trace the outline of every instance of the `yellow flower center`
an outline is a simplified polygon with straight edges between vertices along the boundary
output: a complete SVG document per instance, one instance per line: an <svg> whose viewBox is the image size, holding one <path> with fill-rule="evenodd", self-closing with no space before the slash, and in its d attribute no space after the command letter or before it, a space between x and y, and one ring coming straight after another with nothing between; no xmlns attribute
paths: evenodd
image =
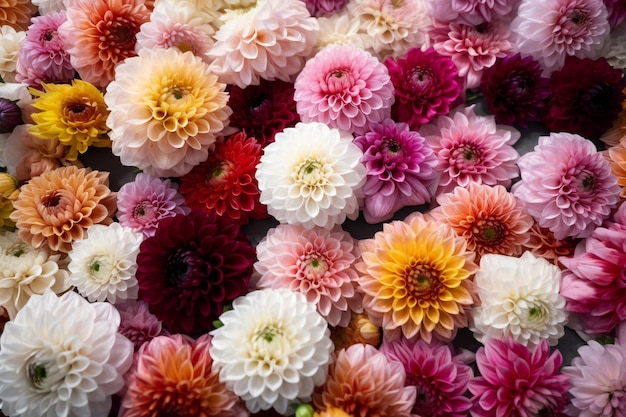
<svg viewBox="0 0 626 417"><path fill-rule="evenodd" d="M254 358L261 361L270 362L284 359L284 353L290 351L291 347L291 344L282 327L274 324L267 324L257 328L255 331L251 340L252 347L251 351Z"/></svg>

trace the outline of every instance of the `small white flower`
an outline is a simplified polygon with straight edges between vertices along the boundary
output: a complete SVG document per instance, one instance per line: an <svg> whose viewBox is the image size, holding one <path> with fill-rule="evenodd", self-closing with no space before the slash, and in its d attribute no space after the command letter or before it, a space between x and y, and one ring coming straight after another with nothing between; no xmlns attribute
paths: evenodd
<svg viewBox="0 0 626 417"><path fill-rule="evenodd" d="M534 348L542 339L546 339L550 345L556 345L559 338L563 335L567 317L565 309L565 299L559 295L561 272L559 268L542 258L536 258L529 252L525 252L520 258L491 254L483 255L480 262L480 268L474 279L475 290L480 300L479 306L473 309L472 314L474 324L472 330L476 339L482 342L491 339L504 339L509 337L530 348Z"/></svg>
<svg viewBox="0 0 626 417"><path fill-rule="evenodd" d="M100 225L95 225L90 228L87 238L75 242L69 256L71 260L68 268L72 274L71 282L83 296L87 297L91 301L108 301L112 303L121 302L128 299L137 299L138 291L138 284L135 275L137 268L136 259L142 239L142 235L116 222L108 226Z"/></svg>
<svg viewBox="0 0 626 417"><path fill-rule="evenodd" d="M286 290L266 289L252 292L233 301L233 309L224 313L219 318L224 325L211 332L213 338L210 353L214 360L213 365L220 373L220 381L244 400L249 410L253 413L273 407L278 413L285 414L293 411L292 406L299 401L309 401L314 388L325 382L333 348L327 323L317 311L314 304L307 302L304 295Z"/></svg>
<svg viewBox="0 0 626 417"><path fill-rule="evenodd" d="M107 303L95 303L91 304L74 292L68 292L60 297L48 290L44 295L34 295L12 321L8 322L0 338L0 400L2 412L9 416L40 417L106 417L111 407L111 396L119 391L124 385L123 375L132 364L133 344L117 332L121 320L115 307Z"/></svg>
<svg viewBox="0 0 626 417"><path fill-rule="evenodd" d="M0 75L5 82L15 82L15 72L19 50L26 36L26 31L17 31L10 26L6 25L4 26L0 26Z"/></svg>
<svg viewBox="0 0 626 417"><path fill-rule="evenodd" d="M286 128L275 136L275 142L266 146L256 173L260 192L260 202L268 206L268 212L282 223L302 223L307 229L316 226L329 228L345 221L346 217L354 220L358 216L360 198L367 171L360 161L362 153L358 147L352 143L352 134L332 128L324 124L316 123L299 123L293 128Z"/></svg>

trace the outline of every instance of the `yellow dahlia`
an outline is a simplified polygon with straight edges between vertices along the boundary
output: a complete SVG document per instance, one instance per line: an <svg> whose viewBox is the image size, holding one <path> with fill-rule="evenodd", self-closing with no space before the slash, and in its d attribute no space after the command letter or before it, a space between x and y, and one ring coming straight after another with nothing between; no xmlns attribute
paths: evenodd
<svg viewBox="0 0 626 417"><path fill-rule="evenodd" d="M9 219L10 215L13 210L13 201L19 196L18 182L14 177L6 173L0 173L0 228L13 228L16 224Z"/></svg>
<svg viewBox="0 0 626 417"><path fill-rule="evenodd" d="M403 221L395 221L385 224L382 231L376 233L373 238L359 241L363 260L355 265L360 274L359 282L365 294L363 304L372 321L382 327L386 338L394 339L404 335L407 339L420 338L430 343L433 335L440 340L449 341L454 337L458 328L468 326L466 311L474 301L470 292L472 275L477 269L474 252L467 251L465 239L456 235L451 227L426 218L417 212Z"/></svg>
<svg viewBox="0 0 626 417"><path fill-rule="evenodd" d="M85 153L89 146L104 147L111 146L106 133L109 129L106 124L108 112L102 93L90 83L80 80L74 80L72 84L42 84L44 91L31 88L31 92L36 98L32 106L41 111L33 113L32 118L36 124L29 129L30 133L42 139L58 139L62 144L70 147L66 159L70 161L76 160L79 153Z"/></svg>

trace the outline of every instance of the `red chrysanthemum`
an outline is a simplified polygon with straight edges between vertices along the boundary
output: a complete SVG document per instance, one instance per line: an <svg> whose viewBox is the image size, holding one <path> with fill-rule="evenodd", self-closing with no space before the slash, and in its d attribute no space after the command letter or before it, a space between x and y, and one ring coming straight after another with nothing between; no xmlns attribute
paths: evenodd
<svg viewBox="0 0 626 417"><path fill-rule="evenodd" d="M247 293L255 255L255 250L237 224L231 221L199 211L192 211L188 216L180 214L162 220L154 236L143 241L137 258L138 268L136 275L139 285L139 298L149 304L151 312L164 322L170 331L191 334L203 333L213 328L212 322L223 312L225 306L241 295Z"/></svg>
<svg viewBox="0 0 626 417"><path fill-rule="evenodd" d="M181 177L181 184L180 191L185 196L185 201L190 208L204 211L208 213L213 212L242 224L248 223L249 219L259 219L267 217L267 207L259 202L260 193L255 175L256 166L260 161L262 149L254 138L246 137L245 133L239 133L227 139L217 142L214 152L210 154L208 160L196 166L187 174Z"/></svg>

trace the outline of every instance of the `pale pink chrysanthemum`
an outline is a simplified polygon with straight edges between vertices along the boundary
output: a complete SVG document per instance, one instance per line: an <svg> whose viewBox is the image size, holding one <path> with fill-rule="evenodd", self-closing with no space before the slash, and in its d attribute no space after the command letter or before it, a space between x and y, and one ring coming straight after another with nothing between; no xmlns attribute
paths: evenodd
<svg viewBox="0 0 626 417"><path fill-rule="evenodd" d="M409 417L416 398L416 390L414 386L405 387L406 375L403 366L400 362L388 360L386 356L371 345L365 344L355 344L347 348L340 350L334 362L330 367L328 378L318 393L314 395L314 403L320 409L336 407L354 416L402 417Z"/></svg>
<svg viewBox="0 0 626 417"><path fill-rule="evenodd" d="M560 373L559 369L562 363L562 354L557 350L551 356L548 343L544 340L531 352L527 347L510 339L505 340L491 339L476 351L476 362L481 376L477 377L470 381L469 390L474 396L474 406L471 411L472 417L491 417L496 416L519 417L544 416L563 416L567 402L568 376Z"/></svg>
<svg viewBox="0 0 626 417"><path fill-rule="evenodd" d="M380 122L389 117L394 99L394 90L386 66L366 51L352 45L335 45L324 48L308 61L294 82L295 91L294 97L298 114L303 122L320 122L332 127L358 134L365 132L369 124Z"/></svg>
<svg viewBox="0 0 626 417"><path fill-rule="evenodd" d="M160 335L167 335L168 333L163 327L161 321L149 311L148 303L140 300L128 300L115 306L120 315L121 320L118 332L133 342L135 353L145 343Z"/></svg>
<svg viewBox="0 0 626 417"><path fill-rule="evenodd" d="M594 58L597 52L603 45L610 30L607 11L602 1L592 0L561 0L545 1L523 0L518 9L517 15L511 24L511 30L514 34L516 44L523 55L531 55L541 63L545 71L550 73L563 67L565 59L569 54L581 58Z"/></svg>
<svg viewBox="0 0 626 417"><path fill-rule="evenodd" d="M496 125L493 116L479 116L474 112L474 105L452 111L448 116L440 116L431 123L422 127L420 131L437 156L438 161L438 169L441 173L438 193L453 191L455 186L467 187L471 183L510 186L513 178L518 176L517 162L520 154L512 147L520 137L520 132L510 126Z"/></svg>
<svg viewBox="0 0 626 417"><path fill-rule="evenodd" d="M568 237L581 238L589 236L595 227L599 226L618 202L619 187L616 178L612 173L608 162L596 149L593 143L578 135L567 133L552 133L548 136L541 136L533 151L522 156L518 162L522 180L514 185L512 189L513 194L521 200L540 226L550 229L558 240Z"/></svg>
<svg viewBox="0 0 626 417"><path fill-rule="evenodd" d="M257 261L254 266L260 277L257 288L284 288L303 293L309 302L315 304L319 313L326 319L331 326L348 326L353 312L361 313L361 296L356 289L358 275L354 266L358 253L358 247L349 234L338 227L332 229L317 227L308 230L299 224L282 224L270 230L257 247Z"/></svg>
<svg viewBox="0 0 626 417"><path fill-rule="evenodd" d="M304 2L300 0L259 0L255 6L239 14L231 14L214 36L216 43L209 53L212 71L220 76L220 81L229 84L234 84L242 88L251 85L259 85L260 79L290 81L290 77L296 74L303 68L306 59L311 53L316 43L319 26L316 19L310 15Z"/></svg>
<svg viewBox="0 0 626 417"><path fill-rule="evenodd" d="M484 22L474 25L452 21L434 21L428 33L433 47L440 55L450 56L457 68L459 76L466 80L466 88L471 89L479 86L483 69L493 66L497 59L516 53L516 47L510 40L511 34L506 23L499 20L489 22Z"/></svg>
<svg viewBox="0 0 626 417"><path fill-rule="evenodd" d="M162 219L180 214L187 214L191 211L185 204L183 195L179 193L177 184L168 179L163 180L145 173L139 173L133 181L122 185L117 195L118 201L117 217L121 225L142 233L145 239L154 235L159 223Z"/></svg>
<svg viewBox="0 0 626 417"><path fill-rule="evenodd" d="M490 21L506 17L517 7L519 0L424 0L428 13L433 19L441 21L454 21L463 22L476 25L486 21Z"/></svg>
<svg viewBox="0 0 626 417"><path fill-rule="evenodd" d="M136 55L135 49L136 37L141 25L149 20L149 11L144 4L144 0L97 0L72 0L66 2L67 20L60 26L58 31L64 41L65 50L71 55L71 62L83 80L100 87L106 87L115 77L115 66L127 58Z"/></svg>
<svg viewBox="0 0 626 417"><path fill-rule="evenodd" d="M415 403L412 409L412 417L426 416L431 417L466 417L468 412L472 405L471 400L465 396L469 382L473 375L471 367L465 364L459 355L453 356L451 346L437 342L427 343L422 340L412 344L405 339L401 339L396 341L383 343L380 350L388 359L402 363L406 373L406 386L416 386L417 394Z"/></svg>

